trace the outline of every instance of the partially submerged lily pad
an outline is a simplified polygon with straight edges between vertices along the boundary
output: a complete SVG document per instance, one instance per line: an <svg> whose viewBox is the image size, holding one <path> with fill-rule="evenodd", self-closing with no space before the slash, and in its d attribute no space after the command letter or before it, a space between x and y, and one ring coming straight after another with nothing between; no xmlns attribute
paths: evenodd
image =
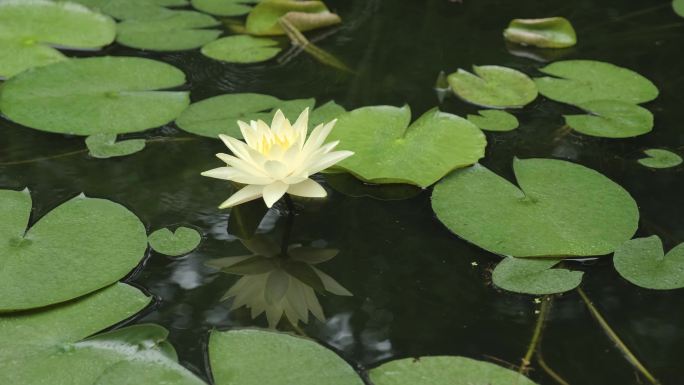
<svg viewBox="0 0 684 385"><path fill-rule="evenodd" d="M145 228L138 218L124 207L108 200L78 196L64 203L42 217L27 231L32 203L28 191L0 190L0 210L3 214L0 224L0 276L0 312L37 308L66 301L89 293L118 281L131 271L142 260L147 246Z"/></svg>
<svg viewBox="0 0 684 385"><path fill-rule="evenodd" d="M424 188L434 183L454 169L471 165L484 156L486 141L484 134L474 125L463 118L434 109L427 112L411 124L411 112L409 107L374 106L360 108L340 116L336 125L329 137L329 141L340 140L338 149L354 151L355 155L339 163L336 167L348 171L363 180L373 183L404 183L413 184Z"/></svg>
<svg viewBox="0 0 684 385"><path fill-rule="evenodd" d="M374 385L488 385L537 385L521 373L491 363L458 356L430 356L417 358L408 358L390 361L370 370L369 376Z"/></svg>
<svg viewBox="0 0 684 385"><path fill-rule="evenodd" d="M576 105L597 100L607 100L618 101L635 104L642 103L655 99L658 95L659 91L651 81L634 71L605 62L586 60L568 60L553 63L540 69L540 71L552 77L534 78L540 93L547 98L557 101Z"/></svg>
<svg viewBox="0 0 684 385"><path fill-rule="evenodd" d="M662 149L648 149L643 152L648 156L640 159L638 161L641 165L652 168L668 168L675 167L681 164L683 161L682 157L675 153L668 150Z"/></svg>
<svg viewBox="0 0 684 385"><path fill-rule="evenodd" d="M363 385L363 382L351 366L333 352L311 340L282 333L250 329L224 331L212 331L209 340L209 358L214 380L216 385L279 385L286 384L309 385Z"/></svg>
<svg viewBox="0 0 684 385"><path fill-rule="evenodd" d="M609 254L634 234L637 228L639 213L635 201L624 189L598 172L580 165L560 160L546 159L516 159L512 165L520 188L479 164L453 173L435 187L432 198L432 206L439 220L460 237L484 249L500 255L522 257L547 257L590 256Z"/></svg>
<svg viewBox="0 0 684 385"><path fill-rule="evenodd" d="M201 49L202 54L213 59L227 62L240 63L252 63L265 61L274 58L282 49L278 46L278 42L271 39L254 37L247 35L235 35L222 38L206 45Z"/></svg>
<svg viewBox="0 0 684 385"><path fill-rule="evenodd" d="M663 248L662 242L658 236L652 236L645 238L636 238L625 243L616 250L613 259L615 268L622 277L634 284L644 288L658 290L668 290L684 288L684 243L680 244L665 254Z"/></svg>
<svg viewBox="0 0 684 385"><path fill-rule="evenodd" d="M125 156L144 150L146 143L144 139L133 139L116 142L116 134L111 134L105 133L103 134L95 134L87 137L85 142L91 156L102 159L107 158Z"/></svg>
<svg viewBox="0 0 684 385"><path fill-rule="evenodd" d="M7 118L25 126L48 132L87 136L100 133L124 133L141 131L166 124L176 118L189 104L188 92L158 90L181 86L186 81L183 72L168 64L143 58L121 57L95 57L97 58L74 59L39 68L16 76L6 82L0 95L0 109Z"/></svg>
<svg viewBox="0 0 684 385"><path fill-rule="evenodd" d="M533 101L537 96L537 88L534 83L526 74L511 68L499 66L489 65L487 66L473 66L473 73L460 69L456 72L449 75L447 79L454 93L465 101L479 106L497 108L520 108Z"/></svg>
<svg viewBox="0 0 684 385"><path fill-rule="evenodd" d="M511 131L515 129L519 126L519 121L515 116L505 111L499 110L483 110L478 112L479 115L468 115L467 119L481 129L487 131L496 131L500 132Z"/></svg>
<svg viewBox="0 0 684 385"><path fill-rule="evenodd" d="M201 235L194 229L186 227L179 227L173 232L167 228L163 228L155 231L149 235L148 240L152 249L161 254L172 256L179 256L189 253L198 247L201 241Z"/></svg>
<svg viewBox="0 0 684 385"><path fill-rule="evenodd" d="M635 104L612 100L596 100L577 104L578 107L589 112L589 114L583 115L564 115L566 124L574 130L587 135L610 138L621 138L632 137L642 135L651 131L653 127L653 116L650 111Z"/></svg>
<svg viewBox="0 0 684 385"><path fill-rule="evenodd" d="M312 0L303 1L291 0L265 0L256 5L249 14L247 18L245 27L247 33L254 35L282 35L286 33L279 24L279 19L284 18L301 32L338 24L342 21L337 14L332 13L322 1Z"/></svg>
<svg viewBox="0 0 684 385"><path fill-rule="evenodd" d="M566 292L578 287L581 282L583 276L583 272L557 268L557 269L552 268L562 260L550 258L544 259L537 259L508 257L496 266L492 274L493 283L497 286L505 290L519 293L535 295L542 295Z"/></svg>
<svg viewBox="0 0 684 385"><path fill-rule="evenodd" d="M328 173L325 177L327 184L335 190L345 195L353 197L366 197L381 200L388 200L388 201L409 199L421 194L424 190L416 186L405 184L370 184L362 181L347 173Z"/></svg>
<svg viewBox="0 0 684 385"><path fill-rule="evenodd" d="M206 29L210 27L214 27L220 25L219 21L210 16L198 12L186 11L175 11L150 20L130 20L121 22L117 26L117 42L126 46L139 49L158 51L178 51L198 48L217 39L222 32L218 29Z"/></svg>
<svg viewBox="0 0 684 385"><path fill-rule="evenodd" d="M191 0L192 6L198 10L211 14L219 16L240 16L249 13L252 9L252 4L260 2L258 0Z"/></svg>
<svg viewBox="0 0 684 385"><path fill-rule="evenodd" d="M533 19L515 19L511 21L508 27L504 32L505 39L514 43L539 47L544 48L567 48L575 45L577 41L576 33L571 23L566 19L562 17L549 17L551 18Z"/></svg>
<svg viewBox="0 0 684 385"><path fill-rule="evenodd" d="M54 2L45 0L5 0L0 3L0 72L0 77L11 77L27 69L66 60L65 56L53 47L87 50L98 49L113 42L115 35L115 22L109 17L93 12L78 4Z"/></svg>

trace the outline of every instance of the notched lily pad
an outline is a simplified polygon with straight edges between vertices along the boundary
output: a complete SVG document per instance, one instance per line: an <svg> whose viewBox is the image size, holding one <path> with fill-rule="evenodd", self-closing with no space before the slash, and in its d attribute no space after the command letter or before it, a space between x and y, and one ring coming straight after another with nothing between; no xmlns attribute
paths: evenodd
<svg viewBox="0 0 684 385"><path fill-rule="evenodd" d="M522 257L546 257L589 256L609 254L634 234L637 228L639 215L636 203L624 189L603 175L591 169L569 162L550 159L515 159L513 167L519 187L506 180L483 166L478 165L452 173L435 187L432 198L432 206L439 220L460 237L484 249L500 255Z"/></svg>
<svg viewBox="0 0 684 385"><path fill-rule="evenodd" d="M110 134L136 132L163 125L175 119L189 104L188 92L159 90L181 86L186 81L183 72L170 65L149 59L126 57L96 57L94 58L74 59L35 69L16 76L6 82L0 95L0 109L6 117L15 122L35 129L56 133L88 136L101 133Z"/></svg>
<svg viewBox="0 0 684 385"><path fill-rule="evenodd" d="M150 20L130 20L121 22L117 26L117 42L122 45L138 49L158 51L175 51L188 50L200 47L215 40L221 35L222 31L217 29L207 29L220 25L219 21L210 16L198 12L186 11L175 11Z"/></svg>
<svg viewBox="0 0 684 385"><path fill-rule="evenodd" d="M263 1L256 5L249 14L247 18L245 27L247 33L254 35L282 35L286 33L279 24L279 19L284 18L298 30L302 32L325 27L341 23L341 19L338 15L331 12L323 2L314 0L305 1L289 0L280 0L276 1Z"/></svg>
<svg viewBox="0 0 684 385"><path fill-rule="evenodd" d="M89 293L116 282L130 272L143 258L147 245L145 228L137 217L121 205L107 200L78 196L62 204L45 215L26 231L32 204L28 191L0 190L0 210L3 214L0 227L0 312L23 310L60 303Z"/></svg>
<svg viewBox="0 0 684 385"><path fill-rule="evenodd" d="M566 19L562 17L549 17L551 18L531 19L515 19L511 21L508 27L504 32L505 39L514 43L545 48L565 48L573 46L577 43L576 33L571 23Z"/></svg>
<svg viewBox="0 0 684 385"><path fill-rule="evenodd" d="M610 138L624 138L642 135L651 131L654 125L652 113L646 109L634 104L612 100L596 100L577 104L578 107L589 112L587 115L564 115L565 120L567 125L576 131L587 135Z"/></svg>
<svg viewBox="0 0 684 385"><path fill-rule="evenodd" d="M668 168L675 167L681 164L683 161L682 157L675 153L668 150L662 149L649 149L644 151L647 157L639 159L638 163L646 167L655 168Z"/></svg>
<svg viewBox="0 0 684 385"><path fill-rule="evenodd" d="M240 63L252 63L266 61L275 57L282 49L278 46L278 42L271 39L254 37L247 35L235 35L222 38L207 44L201 50L202 54L213 59L227 62Z"/></svg>
<svg viewBox="0 0 684 385"><path fill-rule="evenodd" d="M519 293L535 295L542 295L566 292L578 287L581 282L583 276L583 272L564 269L552 269L562 259L527 259L511 257L507 257L495 267L492 275L493 283L497 286L505 290Z"/></svg>
<svg viewBox="0 0 684 385"><path fill-rule="evenodd" d="M470 103L480 106L494 108L520 108L533 101L537 96L537 88L533 81L525 74L514 69L500 66L490 65L486 66L473 66L473 73L460 69L456 72L449 75L447 79L454 93L462 99Z"/></svg>
<svg viewBox="0 0 684 385"><path fill-rule="evenodd" d="M430 356L417 358L408 358L391 361L371 370L369 374L371 380L374 385L435 385L439 384L450 385L536 385L535 383L520 373L491 363L458 356Z"/></svg>
<svg viewBox="0 0 684 385"><path fill-rule="evenodd" d="M138 152L144 149L146 143L144 139L133 139L116 142L116 134L105 134L92 135L86 138L85 142L91 156L102 159L107 158L125 156Z"/></svg>
<svg viewBox="0 0 684 385"><path fill-rule="evenodd" d="M309 385L363 385L363 382L350 365L333 352L311 340L286 334L252 329L221 331L211 331L209 342L209 357L211 368L216 385L277 385L286 384Z"/></svg>
<svg viewBox="0 0 684 385"><path fill-rule="evenodd" d="M613 259L615 268L622 277L634 284L644 288L658 290L668 290L684 288L684 243L680 244L665 254L663 248L662 242L658 236L649 236L651 237L633 239L625 243L616 250Z"/></svg>
<svg viewBox="0 0 684 385"><path fill-rule="evenodd" d="M605 62L586 60L568 60L553 63L540 69L540 71L553 77L543 77L534 79L541 94L550 99L561 102L576 105L597 100L609 100L635 104L642 103L655 99L659 92L657 88L651 81L634 71Z"/></svg>
<svg viewBox="0 0 684 385"><path fill-rule="evenodd" d="M189 253L198 247L201 241L201 234L192 228L184 227L178 227L173 233L169 228L164 228L154 231L148 238L149 243L153 250L164 255L175 256L180 256Z"/></svg>
<svg viewBox="0 0 684 385"><path fill-rule="evenodd" d="M468 115L467 119L481 129L487 131L495 131L500 132L511 131L519 127L519 121L515 116L505 111L499 110L483 110L478 112L479 115Z"/></svg>
<svg viewBox="0 0 684 385"><path fill-rule="evenodd" d="M355 155L339 163L336 167L348 171L364 181L377 184L388 183L402 183L413 184L424 188L434 183L454 169L471 165L483 157L486 139L483 133L474 125L463 118L434 109L427 112L410 125L411 113L409 107L373 106L360 108L340 116L336 125L329 137L329 141L340 140L338 149L354 151Z"/></svg>

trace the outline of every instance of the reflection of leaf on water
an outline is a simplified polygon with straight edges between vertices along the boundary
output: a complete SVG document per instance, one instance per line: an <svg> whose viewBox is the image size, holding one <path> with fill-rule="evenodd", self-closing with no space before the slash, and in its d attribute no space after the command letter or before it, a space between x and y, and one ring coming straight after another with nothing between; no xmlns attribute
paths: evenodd
<svg viewBox="0 0 684 385"><path fill-rule="evenodd" d="M255 318L265 312L270 328L275 328L284 315L293 326L300 322L307 323L309 318L309 312L322 322L325 318L324 313L316 294L328 292L339 296L351 296L352 294L334 279L314 266L332 259L338 254L339 250L292 245L288 248L286 255L282 254L278 245L263 236L258 235L242 242L253 254L249 255L222 258L210 261L208 265L229 274L242 276L226 293L222 299L234 298L231 310L244 306L251 309L251 317Z"/></svg>

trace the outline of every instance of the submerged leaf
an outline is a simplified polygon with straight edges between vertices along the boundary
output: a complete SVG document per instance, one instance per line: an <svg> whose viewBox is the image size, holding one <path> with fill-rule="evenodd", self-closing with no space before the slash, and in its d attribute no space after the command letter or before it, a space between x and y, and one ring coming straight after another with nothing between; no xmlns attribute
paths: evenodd
<svg viewBox="0 0 684 385"><path fill-rule="evenodd" d="M331 13L323 2L314 0L307 0L303 1L293 0L265 0L257 4L249 14L246 23L246 32L253 35L281 35L286 34L279 24L279 18L285 18L301 32L338 24L342 21L337 14Z"/></svg>
<svg viewBox="0 0 684 385"><path fill-rule="evenodd" d="M583 272L564 269L553 269L552 267L559 263L562 259L528 259L509 257L498 264L495 268L492 274L493 283L497 286L505 290L519 293L535 295L541 295L559 293L569 291L577 287L581 282L583 276Z"/></svg>
<svg viewBox="0 0 684 385"><path fill-rule="evenodd" d="M649 236L651 237L633 239L625 243L615 251L613 259L615 268L622 277L634 284L644 288L658 290L668 290L684 288L684 243L680 244L665 254L661 240L658 236Z"/></svg>
<svg viewBox="0 0 684 385"><path fill-rule="evenodd" d="M513 167L520 188L481 165L452 173L435 187L432 198L432 206L439 220L460 237L484 249L500 255L522 257L555 257L604 255L612 252L636 232L639 215L637 205L631 196L620 186L596 171L570 162L550 159L515 159Z"/></svg>
<svg viewBox="0 0 684 385"><path fill-rule="evenodd" d="M683 161L682 157L675 153L664 149L649 149L644 151L647 157L639 159L638 161L641 165L652 168L669 168L674 167L680 165Z"/></svg>
<svg viewBox="0 0 684 385"><path fill-rule="evenodd" d="M486 139L483 133L474 125L463 118L434 109L427 112L410 125L411 113L408 106L400 108L389 106L373 106L360 108L342 115L329 137L330 141L340 140L338 149L354 151L355 155L335 165L341 169L346 170L361 179L373 183L404 183L413 184L424 188L434 183L454 169L471 165L483 157Z"/></svg>
<svg viewBox="0 0 684 385"><path fill-rule="evenodd" d="M149 235L148 240L151 247L157 252L165 255L176 256L187 254L197 248L201 241L201 235L194 229L186 227L179 227L173 232L167 228L163 228L155 231Z"/></svg>
<svg viewBox="0 0 684 385"><path fill-rule="evenodd" d="M577 42L575 30L570 22L566 19L562 17L549 17L551 18L533 19L515 19L511 21L508 27L504 32L505 39L514 43L539 47L544 48L564 48L574 46Z"/></svg>
<svg viewBox="0 0 684 385"><path fill-rule="evenodd" d="M468 102L479 106L497 108L520 108L533 101L537 96L537 88L532 80L522 72L506 67L490 65L486 66L473 66L474 74L462 69L449 75L447 79L452 89L457 96Z"/></svg>
<svg viewBox="0 0 684 385"><path fill-rule="evenodd" d="M150 20L130 20L119 23L117 27L117 42L125 46L140 49L158 51L178 51L198 48L217 39L223 31L216 29L205 29L209 27L214 27L220 24L216 19L201 13L189 11L175 11Z"/></svg>
<svg viewBox="0 0 684 385"><path fill-rule="evenodd" d="M513 115L505 111L499 110L483 110L478 112L480 115L468 115L467 119L481 129L487 131L496 131L501 132L515 130L519 125L518 119Z"/></svg>
<svg viewBox="0 0 684 385"><path fill-rule="evenodd" d="M107 158L125 156L138 152L144 149L146 143L144 139L135 139L120 141L116 142L116 134L102 133L104 134L95 134L87 137L85 141L87 147L90 155L96 158Z"/></svg>
<svg viewBox="0 0 684 385"><path fill-rule="evenodd" d="M591 114L583 115L564 115L566 124L576 131L587 135L610 138L621 138L632 137L645 134L651 131L653 127L653 116L649 110L634 104L612 100L596 100L577 104L578 107L589 112Z"/></svg>
<svg viewBox="0 0 684 385"><path fill-rule="evenodd" d="M227 62L240 63L254 63L269 60L276 56L282 49L278 46L278 42L271 39L254 37L247 35L236 35L222 38L206 45L201 49L202 54L213 59Z"/></svg>

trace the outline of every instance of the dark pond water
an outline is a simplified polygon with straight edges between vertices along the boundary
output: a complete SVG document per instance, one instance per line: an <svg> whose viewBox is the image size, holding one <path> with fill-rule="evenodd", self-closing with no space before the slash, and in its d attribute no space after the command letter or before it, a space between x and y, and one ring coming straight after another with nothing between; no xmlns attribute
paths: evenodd
<svg viewBox="0 0 684 385"><path fill-rule="evenodd" d="M635 163L642 149L660 146L682 151L684 107L684 20L673 14L668 1L605 0L601 1L521 0L394 0L327 0L346 22L317 43L356 70L355 75L341 73L301 54L288 62L246 66L224 64L202 57L198 51L156 55L112 45L105 54L153 57L177 66L186 72L193 101L224 93L257 92L284 98L316 97L319 103L332 99L349 109L367 105L408 103L416 116L437 105L444 111L464 115L477 109L450 97L440 104L433 87L439 70L450 72L476 64L496 64L518 68L531 75L543 64L507 48L500 33L512 17L566 16L576 26L580 44L575 48L551 53L557 57L602 60L633 69L653 80L661 90L660 98L646 105L657 117L654 132L634 139L613 140L563 133L561 114L573 109L540 98L517 114L522 127L510 133L489 133L485 165L510 178L512 157L543 157L567 159L594 168L624 186L639 203L641 214L639 236L658 234L668 249L684 240L684 168L653 171ZM300 207L291 235L292 242L337 248L340 255L319 267L352 292L354 297L320 296L327 322L311 321L302 331L334 349L360 368L372 367L388 359L426 355L462 355L516 366L527 349L536 319L533 297L503 292L490 285L490 269L501 259L455 237L436 220L429 204L430 189L408 200L390 201L344 195L330 187L330 199ZM37 132L0 119L0 188L18 189L28 186L34 197L34 221L55 206L80 192L121 202L135 212L151 230L185 223L204 233L203 244L192 253L177 260L151 252L144 265L127 280L156 296L156 305L131 322L156 322L168 328L182 363L207 380L209 375L204 361L207 330L267 324L264 316L252 320L247 309L230 310L230 303L218 301L238 277L219 274L203 265L209 259L246 254L247 250L227 228L228 215L215 207L229 195L227 184L199 176L199 172L219 165L213 154L223 147L218 141L191 136L170 125L136 136L190 138L186 141L150 143L145 151L123 158L96 160L85 154L83 139ZM682 384L684 345L684 291L655 292L638 288L619 278L608 258L579 266L586 272L582 287L614 329L650 371L665 385ZM543 335L542 346L544 361L572 385L639 384L643 381L606 336L575 291L555 298ZM286 221L273 209L261 223L258 231L278 238ZM529 376L541 384L556 384L534 361Z"/></svg>

